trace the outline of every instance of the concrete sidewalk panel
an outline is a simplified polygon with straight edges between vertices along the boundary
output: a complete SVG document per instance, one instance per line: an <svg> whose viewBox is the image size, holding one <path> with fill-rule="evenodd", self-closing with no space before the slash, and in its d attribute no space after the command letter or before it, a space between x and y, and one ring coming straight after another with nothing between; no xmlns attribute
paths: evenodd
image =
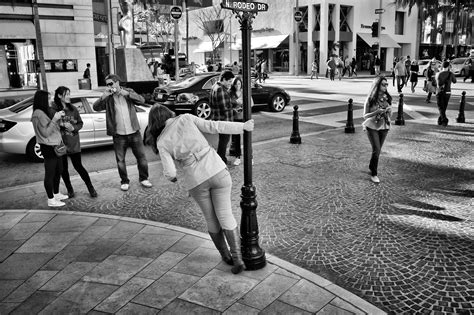
<svg viewBox="0 0 474 315"><path fill-rule="evenodd" d="M131 238L120 247L114 254L120 255L137 256L141 257L156 258L159 256L174 244L180 240L181 236L175 235L158 235L150 234L138 233Z"/></svg>
<svg viewBox="0 0 474 315"><path fill-rule="evenodd" d="M82 278L86 281L104 283L118 285L122 285L152 261L151 258L128 256L112 255L99 264Z"/></svg>
<svg viewBox="0 0 474 315"><path fill-rule="evenodd" d="M212 270L198 281L181 295L180 298L181 299L223 312L258 284L258 281L250 278L239 275L234 275L231 273L218 270Z"/></svg>
<svg viewBox="0 0 474 315"><path fill-rule="evenodd" d="M33 294L54 276L56 275L57 271L46 271L40 270L33 275L7 297L3 302L10 303L20 303L24 301Z"/></svg>
<svg viewBox="0 0 474 315"><path fill-rule="evenodd" d="M302 279L280 297L279 300L290 305L297 306L304 309L309 312L313 313L318 311L336 297L328 291L304 279Z"/></svg>
<svg viewBox="0 0 474 315"><path fill-rule="evenodd" d="M125 305L147 287L154 282L152 279L147 279L138 277L134 277L127 282L103 301L99 305L95 307L95 310L108 313L116 313ZM121 310L123 313L124 309Z"/></svg>
<svg viewBox="0 0 474 315"><path fill-rule="evenodd" d="M97 219L93 217L74 216L66 215L57 215L48 222L39 232L48 232L52 233L65 232L82 232L95 222Z"/></svg>
<svg viewBox="0 0 474 315"><path fill-rule="evenodd" d="M40 312L41 315L60 314L85 314L95 307L98 303L104 299L119 287L114 285L80 281L65 292Z"/></svg>
<svg viewBox="0 0 474 315"><path fill-rule="evenodd" d="M149 315L156 314L160 311L159 310L154 308L141 305L133 303L129 303L126 305L115 314L118 315L128 315L132 314Z"/></svg>
<svg viewBox="0 0 474 315"><path fill-rule="evenodd" d="M14 227L18 222L22 220L26 213L1 213L0 216L0 229L6 229L8 230Z"/></svg>
<svg viewBox="0 0 474 315"><path fill-rule="evenodd" d="M37 222L23 222L23 220L22 220L11 229L6 234L2 236L0 234L0 240L25 240L29 239L29 238L46 224L47 223L43 221Z"/></svg>
<svg viewBox="0 0 474 315"><path fill-rule="evenodd" d="M79 232L65 232L55 233L39 232L23 244L17 251L19 253L50 253L48 252L58 253L64 248L75 238L81 233Z"/></svg>
<svg viewBox="0 0 474 315"><path fill-rule="evenodd" d="M195 276L177 273L170 271L165 274L132 300L132 302L156 308L162 309L179 296L200 279L201 278Z"/></svg>
<svg viewBox="0 0 474 315"><path fill-rule="evenodd" d="M171 271L175 272L197 276L203 276L209 272L221 262L221 257L219 253L214 249L201 248L198 248L178 263Z"/></svg>
<svg viewBox="0 0 474 315"><path fill-rule="evenodd" d="M167 305L164 309L159 312L159 314L173 315L190 314L215 315L221 314L220 312L192 303L179 299L175 299L174 301ZM239 313L242 314L244 313Z"/></svg>
<svg viewBox="0 0 474 315"><path fill-rule="evenodd" d="M41 269L46 270L61 270L63 269L72 262L75 261L78 256L87 249L87 246L78 246L68 245L42 267Z"/></svg>
<svg viewBox="0 0 474 315"><path fill-rule="evenodd" d="M54 256L54 253L48 253L15 253L9 256L5 261L0 264L0 280L5 280L16 279L14 280L22 279L26 280L31 276L39 269L48 261Z"/></svg>
<svg viewBox="0 0 474 315"><path fill-rule="evenodd" d="M186 257L186 255L181 253L177 253L169 251L166 251L143 269L136 275L139 277L147 278L156 280L160 278L164 274L179 263L182 259Z"/></svg>
<svg viewBox="0 0 474 315"><path fill-rule="evenodd" d="M9 314L13 315L34 314L38 314L41 310L54 301L62 292L41 291L37 291L33 294L16 308ZM3 314L2 310L0 305L0 313ZM7 314L10 312L4 312Z"/></svg>
<svg viewBox="0 0 474 315"><path fill-rule="evenodd" d="M66 290L82 278L86 274L95 267L98 263L82 262L73 262L60 271L49 281L41 288L41 290L50 291L64 291Z"/></svg>
<svg viewBox="0 0 474 315"><path fill-rule="evenodd" d="M274 314L283 315L287 314L298 315L308 315L312 314L312 313L285 303L279 300L276 300L266 308L259 313L259 315L276 315Z"/></svg>

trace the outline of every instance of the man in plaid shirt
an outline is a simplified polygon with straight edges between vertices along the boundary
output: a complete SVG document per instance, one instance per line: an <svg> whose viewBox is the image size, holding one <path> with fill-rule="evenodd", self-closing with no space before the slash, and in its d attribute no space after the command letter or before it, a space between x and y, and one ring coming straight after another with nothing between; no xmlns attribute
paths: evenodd
<svg viewBox="0 0 474 315"><path fill-rule="evenodd" d="M233 121L233 112L229 90L231 85L234 78L234 74L229 70L223 71L220 77L220 81L216 82L212 88L211 93L211 99L210 103L211 109L211 119L221 121ZM217 151L218 154L227 165L226 153L228 144L230 140L230 135L226 134L219 134L219 141Z"/></svg>

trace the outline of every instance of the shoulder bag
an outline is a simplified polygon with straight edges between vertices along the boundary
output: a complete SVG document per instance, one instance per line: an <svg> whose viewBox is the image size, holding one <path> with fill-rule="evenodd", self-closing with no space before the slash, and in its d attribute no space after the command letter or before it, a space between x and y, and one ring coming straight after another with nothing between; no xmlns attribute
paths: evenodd
<svg viewBox="0 0 474 315"><path fill-rule="evenodd" d="M54 146L54 150L56 155L59 157L60 157L66 154L67 152L67 148L63 141L60 141L62 142L58 145Z"/></svg>

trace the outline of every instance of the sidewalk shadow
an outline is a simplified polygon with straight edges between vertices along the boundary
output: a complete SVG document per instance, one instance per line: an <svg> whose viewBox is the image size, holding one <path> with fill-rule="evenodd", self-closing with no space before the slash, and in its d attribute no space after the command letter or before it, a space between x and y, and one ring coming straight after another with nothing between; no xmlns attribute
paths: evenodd
<svg viewBox="0 0 474 315"><path fill-rule="evenodd" d="M465 221L464 219L449 215L439 213L431 211L424 211L425 209L420 210L412 208L408 205L398 204L393 204L391 205L397 209L394 213L389 213L392 215L414 215L431 219L446 221L456 222L460 222ZM447 209L427 204L424 205L430 206L434 208L439 208L434 210L445 210Z"/></svg>

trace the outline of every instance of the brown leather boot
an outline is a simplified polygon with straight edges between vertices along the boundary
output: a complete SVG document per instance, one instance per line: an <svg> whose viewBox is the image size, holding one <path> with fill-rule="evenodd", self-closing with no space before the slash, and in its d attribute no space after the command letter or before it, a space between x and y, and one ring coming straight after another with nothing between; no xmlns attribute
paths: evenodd
<svg viewBox="0 0 474 315"><path fill-rule="evenodd" d="M242 259L241 246L240 236L238 232L237 228L236 228L232 230L223 230L230 248L230 254L231 252L233 262L232 273L237 274L241 272L245 269L245 265Z"/></svg>
<svg viewBox="0 0 474 315"><path fill-rule="evenodd" d="M208 232L215 246L218 250L221 255L223 261L227 263L229 265L233 265L233 261L226 242L222 229L217 233Z"/></svg>

